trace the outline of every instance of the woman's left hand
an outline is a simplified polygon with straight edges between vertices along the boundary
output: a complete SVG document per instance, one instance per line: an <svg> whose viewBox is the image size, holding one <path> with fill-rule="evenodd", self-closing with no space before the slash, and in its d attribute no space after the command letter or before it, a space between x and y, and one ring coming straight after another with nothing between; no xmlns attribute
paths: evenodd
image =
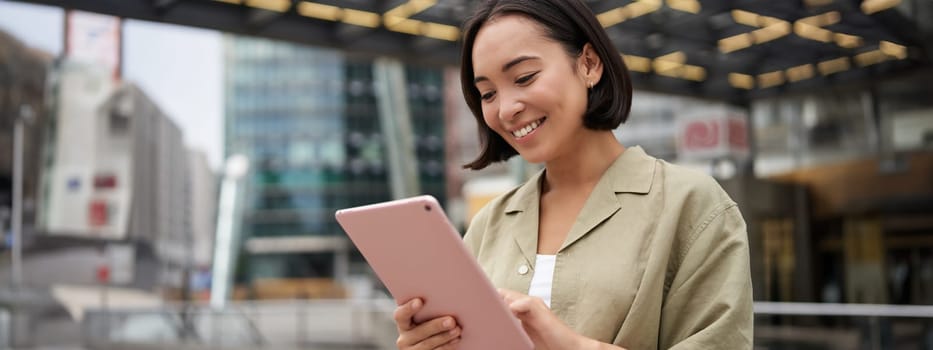
<svg viewBox="0 0 933 350"><path fill-rule="evenodd" d="M506 289L498 289L499 292L512 312L521 322L524 329L534 343L536 350L590 349L598 349L606 345L578 334L552 313L542 299Z"/></svg>

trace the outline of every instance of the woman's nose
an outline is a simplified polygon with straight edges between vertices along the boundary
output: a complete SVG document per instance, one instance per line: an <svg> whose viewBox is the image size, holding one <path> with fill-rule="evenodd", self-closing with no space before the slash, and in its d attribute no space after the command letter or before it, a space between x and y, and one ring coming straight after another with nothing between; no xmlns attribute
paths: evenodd
<svg viewBox="0 0 933 350"><path fill-rule="evenodd" d="M505 96L500 95L500 99L501 103L499 113L500 120L507 121L513 121L524 110L525 106L523 102L518 99L513 97Z"/></svg>

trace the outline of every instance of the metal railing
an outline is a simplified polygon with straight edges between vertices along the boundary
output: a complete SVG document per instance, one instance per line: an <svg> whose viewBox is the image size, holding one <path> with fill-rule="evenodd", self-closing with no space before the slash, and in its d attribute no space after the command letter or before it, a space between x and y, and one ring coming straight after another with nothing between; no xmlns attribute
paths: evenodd
<svg viewBox="0 0 933 350"><path fill-rule="evenodd" d="M151 348L202 349L394 349L397 335L392 316L395 306L391 298L360 300L307 300L240 302L218 310L207 305L168 305L158 310L91 310L85 317L85 346L90 349L147 349ZM755 349L933 349L933 306L760 302L755 302Z"/></svg>
<svg viewBox="0 0 933 350"><path fill-rule="evenodd" d="M920 349L933 350L933 306L906 305L856 304L770 302L756 302L754 306L755 314L755 349Z"/></svg>
<svg viewBox="0 0 933 350"><path fill-rule="evenodd" d="M303 348L326 349L370 349L385 348L386 344L394 345L397 336L391 316L396 305L390 298L369 300L307 300L243 302L232 304L222 309L213 308L208 305L168 305L158 310L91 310L86 314L84 323L85 345L93 349L130 348L134 345L161 345L176 349L282 349Z"/></svg>

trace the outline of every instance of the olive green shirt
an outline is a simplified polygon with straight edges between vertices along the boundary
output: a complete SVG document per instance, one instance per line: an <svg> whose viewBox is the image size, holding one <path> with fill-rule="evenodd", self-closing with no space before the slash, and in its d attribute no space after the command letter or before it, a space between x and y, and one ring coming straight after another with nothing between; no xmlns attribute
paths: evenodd
<svg viewBox="0 0 933 350"><path fill-rule="evenodd" d="M631 349L751 349L753 321L752 294L746 226L737 206L711 177L650 157L639 146L626 149L604 173L590 195L557 254L553 278L551 309L562 320L583 336ZM525 184L493 200L475 216L465 237L465 242L495 286L527 293L533 275L537 249L541 171Z"/></svg>

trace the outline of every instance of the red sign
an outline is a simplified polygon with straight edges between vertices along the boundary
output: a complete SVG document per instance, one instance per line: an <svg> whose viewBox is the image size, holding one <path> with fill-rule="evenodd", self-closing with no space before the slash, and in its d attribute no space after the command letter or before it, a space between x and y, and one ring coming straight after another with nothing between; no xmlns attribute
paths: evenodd
<svg viewBox="0 0 933 350"><path fill-rule="evenodd" d="M724 108L697 111L679 117L677 121L677 142L678 156L686 159L703 160L710 160L730 156L745 157L748 153L748 134L746 117L743 113Z"/></svg>
<svg viewBox="0 0 933 350"><path fill-rule="evenodd" d="M106 202L102 200L94 200L89 203L89 214L88 221L90 226L95 227L104 226L108 224L109 219L108 206Z"/></svg>
<svg viewBox="0 0 933 350"><path fill-rule="evenodd" d="M101 265L97 267L96 274L97 281L101 283L108 283L110 278L110 271L109 266L105 265Z"/></svg>
<svg viewBox="0 0 933 350"><path fill-rule="evenodd" d="M736 149L746 151L748 148L747 123L744 119L733 119L729 119L728 125L729 133L729 144L732 149Z"/></svg>
<svg viewBox="0 0 933 350"><path fill-rule="evenodd" d="M94 189L111 189L115 188L117 184L117 180L115 175L106 174L108 175L96 175L94 178Z"/></svg>
<svg viewBox="0 0 933 350"><path fill-rule="evenodd" d="M684 148L691 150L710 149L718 146L720 141L720 124L718 120L697 120L686 125L684 136Z"/></svg>

